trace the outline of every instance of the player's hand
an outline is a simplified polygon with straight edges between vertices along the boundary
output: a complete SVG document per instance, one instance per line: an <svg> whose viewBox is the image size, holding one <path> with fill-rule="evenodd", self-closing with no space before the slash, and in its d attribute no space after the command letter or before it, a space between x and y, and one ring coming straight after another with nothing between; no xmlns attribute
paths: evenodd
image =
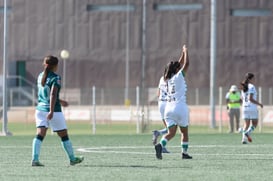
<svg viewBox="0 0 273 181"><path fill-rule="evenodd" d="M67 101L61 100L60 99L60 103L63 107L67 107L69 105Z"/></svg>
<svg viewBox="0 0 273 181"><path fill-rule="evenodd" d="M183 52L187 52L188 49L187 48L185 44L184 43L182 50Z"/></svg>
<svg viewBox="0 0 273 181"><path fill-rule="evenodd" d="M47 115L47 120L50 121L53 117L54 112L49 112Z"/></svg>

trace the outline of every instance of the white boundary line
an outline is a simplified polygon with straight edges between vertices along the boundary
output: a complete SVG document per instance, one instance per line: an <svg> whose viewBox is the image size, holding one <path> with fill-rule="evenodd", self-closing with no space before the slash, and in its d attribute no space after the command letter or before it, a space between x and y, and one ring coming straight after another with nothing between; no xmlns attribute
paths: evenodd
<svg viewBox="0 0 273 181"><path fill-rule="evenodd" d="M148 155L154 155L155 153L149 151L154 149L153 146L104 146L100 147L81 147L77 149L77 151L87 153L93 153L120 154L127 154ZM237 147L243 150L245 149L249 149L255 147L273 147L273 145L223 145L192 145L191 148L235 148ZM273 158L273 152L272 154L258 153L244 153L242 150L242 153L204 153L206 154L199 153L195 153L194 154L195 150L192 155L205 156L203 155L210 156L261 156L263 157L268 156L272 156ZM134 150L136 149L148 149L150 150L146 152L144 151L140 151L138 152ZM169 155L175 155L181 153L177 151L178 152L173 152L170 154L166 154ZM168 146L170 149L170 147L175 148L180 148L180 146ZM201 149L200 152L202 152Z"/></svg>
<svg viewBox="0 0 273 181"><path fill-rule="evenodd" d="M190 145L190 148L238 148L236 147L245 148L250 148L257 147L261 148L262 147L266 147L270 148L271 146L273 149L273 144L267 144L255 145L250 143L246 145L241 144L235 145ZM90 147L87 149L140 149L142 148L147 149L154 148L154 146L152 145L150 146L102 146ZM169 145L166 147L173 148L179 148L182 146L169 146ZM81 146L76 146L79 147Z"/></svg>

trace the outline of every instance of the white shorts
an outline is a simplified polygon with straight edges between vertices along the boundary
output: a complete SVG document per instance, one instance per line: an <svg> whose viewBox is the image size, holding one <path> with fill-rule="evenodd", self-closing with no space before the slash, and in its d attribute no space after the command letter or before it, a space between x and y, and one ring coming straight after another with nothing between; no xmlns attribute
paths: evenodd
<svg viewBox="0 0 273 181"><path fill-rule="evenodd" d="M39 127L47 127L45 128L51 127L51 129L55 132L62 130L67 129L67 128L64 116L62 112L54 112L53 117L52 119L48 121L47 118L47 116L48 112L44 112L42 111L36 110L35 115L36 125L37 129Z"/></svg>
<svg viewBox="0 0 273 181"><path fill-rule="evenodd" d="M167 103L165 110L165 114L164 115L165 121L167 125L167 127L171 127L172 126L177 125L181 127L187 127L189 124L189 112L188 107L185 103L175 104L171 104Z"/></svg>
<svg viewBox="0 0 273 181"><path fill-rule="evenodd" d="M256 119L257 121L258 117L258 110L243 110L242 118L245 120L253 120L254 119L255 120Z"/></svg>
<svg viewBox="0 0 273 181"><path fill-rule="evenodd" d="M166 105L166 101L158 101L158 107L161 117L162 120L164 120L164 114Z"/></svg>

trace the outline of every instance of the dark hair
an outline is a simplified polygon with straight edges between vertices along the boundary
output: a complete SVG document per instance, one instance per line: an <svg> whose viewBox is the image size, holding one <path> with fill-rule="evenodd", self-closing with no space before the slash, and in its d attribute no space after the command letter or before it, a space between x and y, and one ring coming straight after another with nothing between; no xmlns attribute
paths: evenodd
<svg viewBox="0 0 273 181"><path fill-rule="evenodd" d="M164 74L164 79L165 81L169 79L176 73L178 68L180 68L180 63L177 61L174 62L172 61L168 63L165 69Z"/></svg>
<svg viewBox="0 0 273 181"><path fill-rule="evenodd" d="M53 69L57 64L58 66L58 58L51 55L48 56L47 55L44 59L44 63L43 61L44 67L44 73L42 78L42 82L41 83L43 87L45 85L47 76L48 76L48 72L53 70Z"/></svg>
<svg viewBox="0 0 273 181"><path fill-rule="evenodd" d="M245 76L244 82L243 80L241 83L241 90L242 88L243 92L247 92L248 91L248 87L249 81L250 80L254 77L254 74L252 73L247 73Z"/></svg>

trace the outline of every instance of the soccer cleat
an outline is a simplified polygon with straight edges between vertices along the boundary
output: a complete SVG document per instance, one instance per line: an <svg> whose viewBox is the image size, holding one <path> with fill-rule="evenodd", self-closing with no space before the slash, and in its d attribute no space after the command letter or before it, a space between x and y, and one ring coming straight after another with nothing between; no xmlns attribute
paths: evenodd
<svg viewBox="0 0 273 181"><path fill-rule="evenodd" d="M44 166L41 162L37 161L32 161L32 164L30 165L34 166L38 166L43 167Z"/></svg>
<svg viewBox="0 0 273 181"><path fill-rule="evenodd" d="M242 144L247 144L247 141L242 141Z"/></svg>
<svg viewBox="0 0 273 181"><path fill-rule="evenodd" d="M75 157L75 160L70 160L70 165L75 165L81 163L84 159L84 157L82 156L78 156L80 157Z"/></svg>
<svg viewBox="0 0 273 181"><path fill-rule="evenodd" d="M245 137L246 136L248 141L251 142L252 142L252 139L248 133L245 133Z"/></svg>
<svg viewBox="0 0 273 181"><path fill-rule="evenodd" d="M164 146L162 149L162 153L170 153Z"/></svg>
<svg viewBox="0 0 273 181"><path fill-rule="evenodd" d="M186 153L182 153L182 159L192 159L192 157Z"/></svg>
<svg viewBox="0 0 273 181"><path fill-rule="evenodd" d="M155 145L156 157L156 158L161 160L162 158L162 146L159 142L159 144Z"/></svg>
<svg viewBox="0 0 273 181"><path fill-rule="evenodd" d="M152 141L153 145L156 145L157 143L157 139L160 135L159 131L155 130L154 129L153 134Z"/></svg>

